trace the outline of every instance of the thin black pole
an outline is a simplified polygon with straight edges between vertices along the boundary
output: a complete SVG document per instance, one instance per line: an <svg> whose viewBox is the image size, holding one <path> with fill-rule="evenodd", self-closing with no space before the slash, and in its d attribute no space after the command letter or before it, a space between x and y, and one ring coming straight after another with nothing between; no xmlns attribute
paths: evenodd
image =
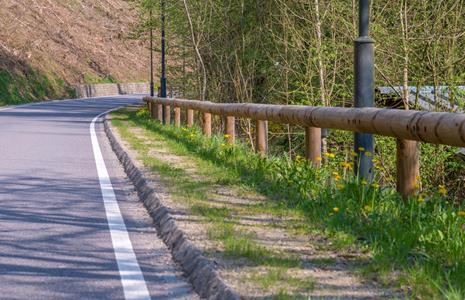
<svg viewBox="0 0 465 300"><path fill-rule="evenodd" d="M359 37L354 41L355 53L355 63L354 67L355 79L355 107L363 108L364 107L374 107L374 42L369 36L369 20L370 0L359 0ZM372 179L373 164L372 159L372 155L365 155L366 152L373 153L374 147L374 140L373 135L369 134L355 133L354 141L355 151L358 155L355 162L355 171L357 175L368 180Z"/></svg>
<svg viewBox="0 0 465 300"><path fill-rule="evenodd" d="M150 10L150 96L153 97L154 97L154 81L153 62L153 33L152 14L152 10Z"/></svg>
<svg viewBox="0 0 465 300"><path fill-rule="evenodd" d="M167 97L166 76L165 53L165 0L161 0L161 68L160 89L160 96L161 98L165 98ZM166 123L165 116L165 106L163 106L163 121L164 125Z"/></svg>

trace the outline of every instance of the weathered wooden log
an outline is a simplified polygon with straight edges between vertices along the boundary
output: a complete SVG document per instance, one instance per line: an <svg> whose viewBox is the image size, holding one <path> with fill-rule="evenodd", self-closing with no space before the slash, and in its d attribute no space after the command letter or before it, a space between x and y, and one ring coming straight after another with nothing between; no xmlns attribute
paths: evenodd
<svg viewBox="0 0 465 300"><path fill-rule="evenodd" d="M203 129L203 134L207 137L211 137L212 131L212 117L210 113L203 113L202 123Z"/></svg>
<svg viewBox="0 0 465 300"><path fill-rule="evenodd" d="M401 194L404 199L406 199L415 192L416 186L418 183L418 178L420 174L420 169L419 156L420 158L419 143L416 141L407 140L403 140L397 139L397 191Z"/></svg>
<svg viewBox="0 0 465 300"><path fill-rule="evenodd" d="M194 125L194 110L190 109L187 109L187 117L186 115L187 121L187 127L190 128Z"/></svg>
<svg viewBox="0 0 465 300"><path fill-rule="evenodd" d="M171 111L170 107L172 106L169 105L164 105L164 124L166 125L170 125L171 121Z"/></svg>
<svg viewBox="0 0 465 300"><path fill-rule="evenodd" d="M163 123L163 105L161 104L157 104L157 118L160 123Z"/></svg>
<svg viewBox="0 0 465 300"><path fill-rule="evenodd" d="M146 101L147 107L147 109L151 117L153 118L153 115L151 114L152 110L152 106L153 102L151 101Z"/></svg>
<svg viewBox="0 0 465 300"><path fill-rule="evenodd" d="M153 102L150 106L150 115L152 119L157 119L157 105L154 103Z"/></svg>
<svg viewBox="0 0 465 300"><path fill-rule="evenodd" d="M278 123L298 125L310 127L335 129L395 137L400 139L413 140L436 144L442 144L461 147L465 147L465 114L455 113L425 112L410 110L383 109L373 108L351 108L321 107L251 104L219 104L206 101L200 101L176 99L169 99L153 98L154 103L164 103L208 113L219 115L225 115L258 120L266 120Z"/></svg>
<svg viewBox="0 0 465 300"><path fill-rule="evenodd" d="M234 144L235 142L235 117L227 116L225 118L225 137L228 144Z"/></svg>
<svg viewBox="0 0 465 300"><path fill-rule="evenodd" d="M180 127L181 125L181 108L179 107L175 107L174 110L174 123L176 127Z"/></svg>
<svg viewBox="0 0 465 300"><path fill-rule="evenodd" d="M305 127L305 154L307 159L312 162L315 166L319 167L321 164L321 149L322 145L321 136L321 128L309 127Z"/></svg>
<svg viewBox="0 0 465 300"><path fill-rule="evenodd" d="M256 136L256 152L262 155L266 155L266 154L268 150L267 127L267 121L261 120L256 120L256 126L255 130Z"/></svg>

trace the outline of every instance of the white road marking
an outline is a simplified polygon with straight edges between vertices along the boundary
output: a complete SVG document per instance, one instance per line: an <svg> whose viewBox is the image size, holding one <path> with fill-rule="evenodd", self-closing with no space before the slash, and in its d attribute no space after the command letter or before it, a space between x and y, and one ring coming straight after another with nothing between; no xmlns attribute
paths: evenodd
<svg viewBox="0 0 465 300"><path fill-rule="evenodd" d="M95 123L101 116L113 110L110 110L95 117L90 124L90 131L93 150L103 199L114 251L118 266L125 297L126 300L142 300L151 299L148 289L134 251L122 216L120 211L112 185L102 154L98 141L95 129Z"/></svg>
<svg viewBox="0 0 465 300"><path fill-rule="evenodd" d="M50 100L38 102L28 103L3 107L0 107L0 111L4 111L13 109L18 108L20 108L32 106L44 105L48 104L65 102L74 101L90 101L102 99L107 99L118 98L126 96L143 96L146 94L132 94L128 95L115 95L90 97L86 98L65 99L59 100Z"/></svg>

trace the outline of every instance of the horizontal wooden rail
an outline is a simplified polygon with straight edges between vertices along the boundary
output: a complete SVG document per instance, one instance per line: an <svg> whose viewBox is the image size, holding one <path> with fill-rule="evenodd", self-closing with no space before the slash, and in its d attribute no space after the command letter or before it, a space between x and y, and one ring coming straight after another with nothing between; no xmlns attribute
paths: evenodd
<svg viewBox="0 0 465 300"><path fill-rule="evenodd" d="M436 144L441 144L460 147L465 147L465 114L434 112L425 112L409 110L367 108L309 107L311 106L257 104L221 104L204 101L156 98L144 98L159 104L190 109L210 114L271 121L277 123L297 125L308 127L335 129L364 133L368 133Z"/></svg>
<svg viewBox="0 0 465 300"><path fill-rule="evenodd" d="M460 147L465 147L465 114L454 113L426 112L407 110L368 108L353 108L317 107L289 105L247 104L223 104L204 101L148 97L144 99L147 103L149 109L158 106L181 108L187 109L187 125L192 127L194 110L202 113L203 118L202 122L204 135L211 136L211 115L220 115L226 120L225 133L228 141L234 141L234 117L256 120L255 150L262 155L267 152L267 121L284 124L299 125L304 127L306 139L305 145L306 157L313 162L315 166L319 166L321 159L321 128L335 129L363 133L368 133L398 138L397 155L397 188L404 198L414 193L419 171L419 149L417 141L435 144L441 144Z"/></svg>

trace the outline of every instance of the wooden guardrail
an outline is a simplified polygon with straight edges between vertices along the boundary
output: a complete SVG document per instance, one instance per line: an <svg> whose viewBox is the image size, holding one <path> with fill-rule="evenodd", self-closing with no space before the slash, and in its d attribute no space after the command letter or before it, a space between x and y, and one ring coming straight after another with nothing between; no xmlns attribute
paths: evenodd
<svg viewBox="0 0 465 300"><path fill-rule="evenodd" d="M321 128L335 129L363 133L369 133L397 138L398 142L397 153L397 189L405 197L414 193L419 170L419 151L418 142L465 147L465 114L392 109L317 107L290 105L242 104L222 104L202 101L148 97L144 99L152 116L162 121L163 106L165 106L165 122L170 123L170 107L174 107L175 115L175 126L181 126L181 108L187 109L187 127L193 126L193 111L203 112L202 123L203 132L207 136L211 136L211 114L218 115L225 118L225 131L229 143L234 143L235 137L235 118L248 118L256 121L256 150L260 153L265 154L267 149L266 130L268 121L284 124L299 125L305 127L305 146L306 158L312 161L318 167L320 163L321 151Z"/></svg>

